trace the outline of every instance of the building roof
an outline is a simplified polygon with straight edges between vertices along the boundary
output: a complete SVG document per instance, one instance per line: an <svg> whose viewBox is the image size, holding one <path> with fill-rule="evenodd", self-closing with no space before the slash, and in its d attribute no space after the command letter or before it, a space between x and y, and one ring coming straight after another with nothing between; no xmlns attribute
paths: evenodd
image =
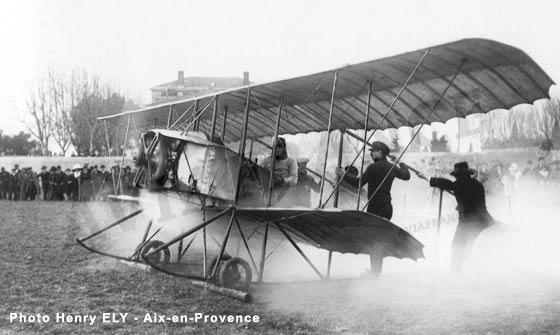
<svg viewBox="0 0 560 335"><path fill-rule="evenodd" d="M230 88L243 86L243 78L223 77L185 77L182 85L179 84L179 80L176 80L169 82L157 85L152 87L151 90L158 90L182 88L193 88L200 87L204 88L215 87Z"/></svg>

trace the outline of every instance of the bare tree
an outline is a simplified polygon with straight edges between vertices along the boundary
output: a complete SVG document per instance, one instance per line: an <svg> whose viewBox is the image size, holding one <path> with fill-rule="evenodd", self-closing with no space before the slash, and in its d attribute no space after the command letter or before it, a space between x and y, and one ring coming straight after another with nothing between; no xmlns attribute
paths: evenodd
<svg viewBox="0 0 560 335"><path fill-rule="evenodd" d="M68 82L51 71L49 74L49 85L53 112L52 117L52 137L60 148L64 156L71 145L72 127L71 109L76 103L75 91L73 85L74 81L74 75Z"/></svg>
<svg viewBox="0 0 560 335"><path fill-rule="evenodd" d="M95 149L95 139L98 132L99 124L97 118L102 108L102 101L98 78L95 76L91 77L84 72L80 75L75 75L75 90L77 97L77 103L72 107L71 117L73 124L72 142L78 152L85 154L92 154Z"/></svg>
<svg viewBox="0 0 560 335"><path fill-rule="evenodd" d="M136 104L109 85L101 85L99 78L84 71L80 72L74 71L68 77L51 70L46 77L38 80L36 85L30 93L27 100L26 111L29 116L24 123L30 132L38 141L43 155L48 154L49 142L52 137L64 156L72 145L78 153L90 155L97 151L110 153L109 142L113 143L117 150L115 135L118 136L119 129L118 125L109 125L107 132L97 117L110 115L122 112L126 108L135 108Z"/></svg>
<svg viewBox="0 0 560 335"><path fill-rule="evenodd" d="M98 120L99 117L116 114L121 112L126 108L134 108L137 106L132 101L128 100L120 93L108 84L101 85L97 76L88 76L85 72L77 79L77 101L71 111L71 115L73 130L72 142L79 153L86 154L93 154L95 151L109 153L111 149L108 144L113 143L113 149L118 150L117 142L121 140L118 125L108 123L106 133L103 122Z"/></svg>
<svg viewBox="0 0 560 335"><path fill-rule="evenodd" d="M26 102L27 112L31 117L31 122L24 122L24 124L28 130L38 141L43 155L47 155L48 153L49 140L52 135L53 123L53 112L51 102L49 98L49 90L44 79L40 79L29 95Z"/></svg>

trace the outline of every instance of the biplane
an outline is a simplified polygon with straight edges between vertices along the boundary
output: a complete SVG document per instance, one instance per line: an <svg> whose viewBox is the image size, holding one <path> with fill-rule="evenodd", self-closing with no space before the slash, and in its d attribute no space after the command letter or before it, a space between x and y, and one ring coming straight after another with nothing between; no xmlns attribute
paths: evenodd
<svg viewBox="0 0 560 335"><path fill-rule="evenodd" d="M228 288L245 290L249 282L262 280L272 241L282 239L289 242L321 279L330 277L332 253L374 254L380 257L393 257L417 260L423 257L423 245L410 234L388 220L364 211L370 199L346 185L332 173L334 166L355 165L363 171L366 150L375 131L405 126L415 127L412 138L392 164L400 161L423 125L511 107L549 97L548 91L553 81L525 52L508 45L486 39L466 39L424 49L295 78L245 86L191 98L181 98L101 118L105 122L117 123L125 127L125 143L134 131L140 139L135 184L147 191L171 195L184 205L187 218L180 219L168 230L166 220L148 219L139 233L121 232L127 240L134 240L131 250L117 254L92 246L88 241L122 225L142 212L141 208L98 231L78 240L81 245L94 252L133 262L144 262L158 270L177 276L201 280ZM253 151L254 145L262 145L267 156L275 157L275 140L282 135L308 134L312 132L323 133L320 156L314 169L301 163L297 185L273 185L274 164L269 170L260 165ZM327 272L322 274L301 249L302 243L328 251ZM361 147L351 161L342 151L344 135L359 140ZM188 251L197 255L199 267L192 272L187 269L197 261L187 257ZM330 149L337 133L339 152ZM351 200L341 204L342 194Z"/></svg>

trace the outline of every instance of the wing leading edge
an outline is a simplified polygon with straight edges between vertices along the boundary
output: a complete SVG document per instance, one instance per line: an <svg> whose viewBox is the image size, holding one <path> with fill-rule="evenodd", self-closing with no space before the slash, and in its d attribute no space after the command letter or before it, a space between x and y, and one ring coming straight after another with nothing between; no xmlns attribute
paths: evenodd
<svg viewBox="0 0 560 335"><path fill-rule="evenodd" d="M103 118L110 121L117 121L131 117L136 127L147 129L155 127L182 130L191 124L196 117L200 117L199 130L209 133L212 127L214 99L216 103L216 121L218 125L226 124L224 140L230 142L239 140L242 133L247 100L249 104L248 135L256 138L274 135L273 123L281 97L283 98L283 113L280 128L280 134L293 134L327 130L329 108L335 70L338 74L335 93L332 129L363 129L369 82L372 86L369 122L369 128L376 128L395 96L427 49L423 49L394 56L347 66L337 69L295 78L242 87L195 98L175 100ZM435 111L425 123L444 122L455 117L463 117L475 113L483 113L496 109L508 109L521 103L532 103L536 100L549 97L547 92L554 81L523 51L508 45L486 39L466 39L432 47L386 120L380 125L381 129L416 125L422 122L462 63L467 61Z"/></svg>

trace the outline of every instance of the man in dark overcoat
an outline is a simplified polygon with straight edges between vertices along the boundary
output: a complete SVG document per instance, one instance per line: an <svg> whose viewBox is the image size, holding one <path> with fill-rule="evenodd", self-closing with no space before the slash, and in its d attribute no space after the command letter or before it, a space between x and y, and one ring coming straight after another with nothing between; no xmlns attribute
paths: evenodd
<svg viewBox="0 0 560 335"><path fill-rule="evenodd" d="M484 186L477 180L471 177L476 172L470 169L467 162L459 162L454 165L454 169L450 174L457 179L453 182L444 178L430 178L430 186L453 192L457 202L457 209L459 216L459 220L452 244L451 265L451 269L453 273L460 273L463 261L468 254L473 243L480 233L494 223L493 217L489 214L486 207Z"/></svg>
<svg viewBox="0 0 560 335"><path fill-rule="evenodd" d="M4 167L0 167L0 199L7 200L8 198L8 193L10 180L10 176L9 172L6 171Z"/></svg>
<svg viewBox="0 0 560 335"><path fill-rule="evenodd" d="M357 188L360 184L361 179L361 186L368 185L368 201L367 212L374 214L389 220L392 218L393 210L390 192L394 178L405 180L410 180L410 173L407 165L403 163L393 166L393 164L387 160L387 156L390 152L389 148L384 142L376 141L371 144L370 151L373 162L365 170L361 177L345 174L345 170L338 166L335 172L337 176ZM383 259L386 255L382 245L374 245L370 254L370 258L371 272L373 276L377 276L382 272Z"/></svg>
<svg viewBox="0 0 560 335"><path fill-rule="evenodd" d="M47 200L47 198L49 190L49 182L50 174L47 170L47 166L43 166L41 167L41 171L38 175L39 180L40 179L41 192L43 196L43 200Z"/></svg>

